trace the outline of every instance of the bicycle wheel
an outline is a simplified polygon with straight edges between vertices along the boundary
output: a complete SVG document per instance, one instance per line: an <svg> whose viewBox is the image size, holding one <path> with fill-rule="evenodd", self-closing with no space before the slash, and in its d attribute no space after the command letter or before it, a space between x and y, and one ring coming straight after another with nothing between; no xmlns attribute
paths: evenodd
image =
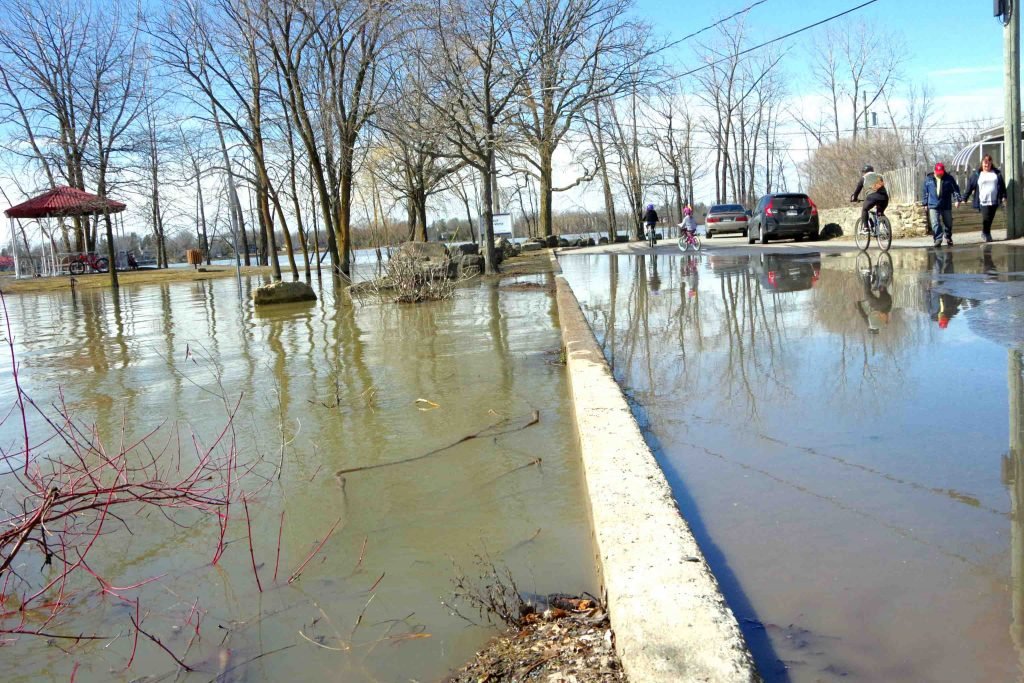
<svg viewBox="0 0 1024 683"><path fill-rule="evenodd" d="M866 251L862 251L857 254L855 266L859 275L865 278L869 278L871 276L872 268L872 264L870 256Z"/></svg>
<svg viewBox="0 0 1024 683"><path fill-rule="evenodd" d="M892 283L894 268L892 257L890 253L886 252L882 252L878 258L877 265L876 288L888 288Z"/></svg>
<svg viewBox="0 0 1024 683"><path fill-rule="evenodd" d="M695 252L699 251L701 247L700 239L694 235L686 244L686 250L689 251L691 250Z"/></svg>
<svg viewBox="0 0 1024 683"><path fill-rule="evenodd" d="M677 245L680 250L684 252L687 251L687 241L685 235L679 237L677 241Z"/></svg>
<svg viewBox="0 0 1024 683"><path fill-rule="evenodd" d="M876 240L882 251L888 251L891 245L892 235L891 226L887 218L883 215L878 217L878 221L876 231Z"/></svg>
<svg viewBox="0 0 1024 683"><path fill-rule="evenodd" d="M864 228L862 220L858 219L855 228L855 238L856 246L862 251L867 250L870 244L870 233Z"/></svg>
<svg viewBox="0 0 1024 683"><path fill-rule="evenodd" d="M84 273L85 267L81 261L76 260L69 263L69 272L73 275L80 275Z"/></svg>
<svg viewBox="0 0 1024 683"><path fill-rule="evenodd" d="M95 265L95 269L99 272L107 272L109 266L109 262L107 258L100 257L96 260Z"/></svg>

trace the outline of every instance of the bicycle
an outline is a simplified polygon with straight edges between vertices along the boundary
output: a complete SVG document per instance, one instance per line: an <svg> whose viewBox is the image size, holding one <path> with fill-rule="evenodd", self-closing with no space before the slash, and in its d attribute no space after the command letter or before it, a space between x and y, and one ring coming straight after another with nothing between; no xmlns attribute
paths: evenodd
<svg viewBox="0 0 1024 683"><path fill-rule="evenodd" d="M695 232L691 232L690 230L682 229L682 233L677 242L679 249L684 252L692 250L695 252L699 252L701 248L701 242Z"/></svg>
<svg viewBox="0 0 1024 683"><path fill-rule="evenodd" d="M650 247L653 249L656 247L657 242L657 238L655 228L652 224L647 226L647 239Z"/></svg>
<svg viewBox="0 0 1024 683"><path fill-rule="evenodd" d="M869 254L865 251L861 251L858 255L856 261L856 268L864 283L872 290L878 290L891 287L894 269L892 257L888 252L882 252L878 257L877 261L873 263Z"/></svg>
<svg viewBox="0 0 1024 683"><path fill-rule="evenodd" d="M873 235L881 251L888 251L891 245L892 237L891 225L886 215L877 213L877 208L873 207L868 213L868 225L866 229L858 219L855 231L855 241L858 248L862 251L866 251L870 245L871 238Z"/></svg>
<svg viewBox="0 0 1024 683"><path fill-rule="evenodd" d="M100 273L107 272L109 265L108 259L104 257L100 257L94 253L80 254L72 257L68 265L69 272L74 275L80 275L85 273L87 269Z"/></svg>

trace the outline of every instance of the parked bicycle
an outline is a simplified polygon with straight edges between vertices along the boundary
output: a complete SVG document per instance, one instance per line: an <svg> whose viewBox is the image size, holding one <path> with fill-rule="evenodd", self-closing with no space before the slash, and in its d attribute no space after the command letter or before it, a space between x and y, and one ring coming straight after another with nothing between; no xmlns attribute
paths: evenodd
<svg viewBox="0 0 1024 683"><path fill-rule="evenodd" d="M871 238L874 237L879 248L883 251L888 251L891 245L892 237L892 230L888 218L883 214L878 214L877 210L873 208L868 213L868 226L863 226L861 220L858 219L855 231L855 241L858 248L862 251L868 250Z"/></svg>
<svg viewBox="0 0 1024 683"><path fill-rule="evenodd" d="M681 234L677 243L680 250L685 252L690 251L699 252L701 248L701 242L694 231L681 228Z"/></svg>
<svg viewBox="0 0 1024 683"><path fill-rule="evenodd" d="M68 264L69 272L74 275L80 275L89 271L98 273L107 272L109 265L108 258L101 257L94 253L87 254L78 254L71 257Z"/></svg>

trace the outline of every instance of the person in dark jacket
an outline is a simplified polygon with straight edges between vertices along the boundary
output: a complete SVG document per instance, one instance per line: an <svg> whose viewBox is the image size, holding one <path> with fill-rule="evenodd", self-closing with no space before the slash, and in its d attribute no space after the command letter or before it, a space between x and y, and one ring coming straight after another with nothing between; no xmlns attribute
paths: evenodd
<svg viewBox="0 0 1024 683"><path fill-rule="evenodd" d="M647 204L646 211L643 217L643 221L648 231L653 231L655 226L660 220L653 204Z"/></svg>
<svg viewBox="0 0 1024 683"><path fill-rule="evenodd" d="M860 230L866 230L868 225L868 214L871 208L876 207L878 215L883 215L889 203L889 197L884 184L884 178L879 174L874 172L873 166L866 164L862 169L862 175L851 198L851 202L857 202L862 190L867 190L862 207Z"/></svg>
<svg viewBox="0 0 1024 683"><path fill-rule="evenodd" d="M967 191L963 199L964 203L973 196L973 208L981 212L983 221L982 228L983 237L985 242L992 242L991 227L998 208L1006 199L1006 188L1003 176L999 169L994 166L991 155L986 154L982 160L981 167L970 176Z"/></svg>
<svg viewBox="0 0 1024 683"><path fill-rule="evenodd" d="M922 204L927 207L933 233L934 247L941 246L944 234L948 246L952 246L953 212L954 205L959 207L960 199L960 188L954 177L946 172L944 164L940 162L935 164L934 171L926 176L922 189Z"/></svg>

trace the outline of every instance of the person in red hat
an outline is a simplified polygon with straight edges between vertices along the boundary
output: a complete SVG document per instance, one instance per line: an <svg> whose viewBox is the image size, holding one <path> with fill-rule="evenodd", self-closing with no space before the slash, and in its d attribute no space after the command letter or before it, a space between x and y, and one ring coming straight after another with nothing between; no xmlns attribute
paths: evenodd
<svg viewBox="0 0 1024 683"><path fill-rule="evenodd" d="M935 163L934 172L926 176L922 189L922 203L927 208L933 233L934 247L940 247L944 236L948 246L952 246L953 210L954 206L959 206L961 191L955 178L947 172L943 163Z"/></svg>

